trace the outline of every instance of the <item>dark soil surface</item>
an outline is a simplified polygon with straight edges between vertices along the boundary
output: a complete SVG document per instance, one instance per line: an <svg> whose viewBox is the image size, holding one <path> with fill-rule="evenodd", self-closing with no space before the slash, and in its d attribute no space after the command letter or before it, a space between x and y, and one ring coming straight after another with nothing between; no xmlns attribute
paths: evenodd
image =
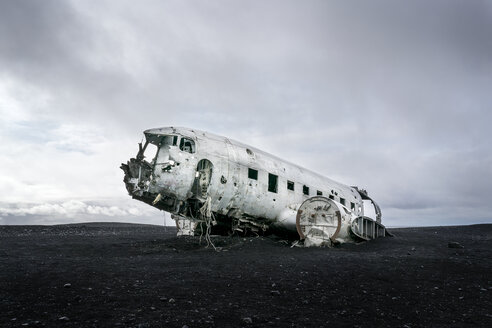
<svg viewBox="0 0 492 328"><path fill-rule="evenodd" d="M492 327L492 225L395 229L390 230L395 236L359 244L346 244L336 248L296 248L276 237L213 237L217 250L199 243L198 237L176 238L174 229L157 226L105 223L51 226L0 226L0 327L46 326L55 327L330 327ZM456 242L465 248L449 248L451 242Z"/></svg>

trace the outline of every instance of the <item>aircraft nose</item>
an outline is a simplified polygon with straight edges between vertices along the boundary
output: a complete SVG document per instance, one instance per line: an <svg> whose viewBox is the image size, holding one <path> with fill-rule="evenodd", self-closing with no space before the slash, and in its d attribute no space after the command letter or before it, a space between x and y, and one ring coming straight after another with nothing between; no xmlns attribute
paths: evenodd
<svg viewBox="0 0 492 328"><path fill-rule="evenodd" d="M140 190L139 184L141 176L141 172L142 170L139 164L136 160L132 158L126 164L122 163L120 167L124 173L123 183L124 182L127 190L130 195L134 195L136 193Z"/></svg>

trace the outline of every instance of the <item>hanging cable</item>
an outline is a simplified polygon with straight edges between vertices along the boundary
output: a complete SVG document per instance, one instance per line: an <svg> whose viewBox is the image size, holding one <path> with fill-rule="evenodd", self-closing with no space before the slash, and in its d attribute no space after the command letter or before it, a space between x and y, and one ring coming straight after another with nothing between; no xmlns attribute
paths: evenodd
<svg viewBox="0 0 492 328"><path fill-rule="evenodd" d="M207 247L211 245L214 249L214 250L218 251L217 250L211 239L210 235L211 231L211 227L216 223L215 218L212 213L211 208L211 198L212 197L208 196L202 207L199 210L201 218L205 223L206 227L205 235L205 239L207 242Z"/></svg>

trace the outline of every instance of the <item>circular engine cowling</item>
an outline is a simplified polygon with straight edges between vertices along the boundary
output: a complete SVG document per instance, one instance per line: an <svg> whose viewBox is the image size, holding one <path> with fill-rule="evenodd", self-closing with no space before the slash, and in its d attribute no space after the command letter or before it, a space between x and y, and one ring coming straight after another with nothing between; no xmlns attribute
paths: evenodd
<svg viewBox="0 0 492 328"><path fill-rule="evenodd" d="M321 196L316 196L308 199L303 202L297 211L296 226L301 239L304 239L304 246L330 246L347 237L348 233L348 224L350 221L350 213L334 201L328 198Z"/></svg>

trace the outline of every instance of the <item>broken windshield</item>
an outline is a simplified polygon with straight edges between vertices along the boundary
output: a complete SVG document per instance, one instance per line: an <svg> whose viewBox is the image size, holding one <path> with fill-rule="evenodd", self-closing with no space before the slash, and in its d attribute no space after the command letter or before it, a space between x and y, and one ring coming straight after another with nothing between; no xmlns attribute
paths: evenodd
<svg viewBox="0 0 492 328"><path fill-rule="evenodd" d="M151 143L147 143L144 150L143 155L144 155L143 158L148 160L148 161L153 159L155 156L157 152L157 146Z"/></svg>
<svg viewBox="0 0 492 328"><path fill-rule="evenodd" d="M177 146L178 136L168 135L164 135L166 136L160 136L159 149L154 159L154 163L161 163L161 164L168 161L169 159L169 150L171 146Z"/></svg>
<svg viewBox="0 0 492 328"><path fill-rule="evenodd" d="M167 135L163 135L165 136L160 136L159 143L159 147L166 146L176 145L177 143L177 136Z"/></svg>
<svg viewBox="0 0 492 328"><path fill-rule="evenodd" d="M152 159L152 162L155 162L159 153L168 153L169 147L173 145L177 145L178 136L169 135L147 135L147 142L143 154L144 154L144 158L148 159Z"/></svg>

